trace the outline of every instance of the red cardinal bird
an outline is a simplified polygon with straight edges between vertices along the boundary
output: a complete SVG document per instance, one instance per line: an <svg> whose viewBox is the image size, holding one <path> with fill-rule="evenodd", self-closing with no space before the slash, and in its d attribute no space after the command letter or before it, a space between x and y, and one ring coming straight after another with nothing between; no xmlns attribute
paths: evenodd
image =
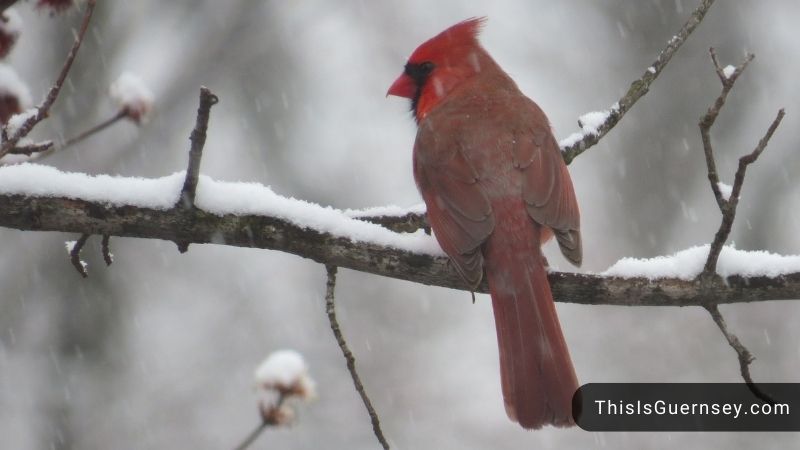
<svg viewBox="0 0 800 450"><path fill-rule="evenodd" d="M414 179L426 204L428 219L439 243L463 279L474 289L487 273L497 331L503 398L508 416L525 428L539 428L545 424L572 426L571 398L579 386L559 323L540 246L554 235L564 256L575 265L581 264L582 254L578 207L571 180L546 116L536 104L521 93L514 81L503 71L476 39L485 18L473 18L454 25L421 45L412 53L402 73L386 94L409 98L418 127L413 153Z"/></svg>

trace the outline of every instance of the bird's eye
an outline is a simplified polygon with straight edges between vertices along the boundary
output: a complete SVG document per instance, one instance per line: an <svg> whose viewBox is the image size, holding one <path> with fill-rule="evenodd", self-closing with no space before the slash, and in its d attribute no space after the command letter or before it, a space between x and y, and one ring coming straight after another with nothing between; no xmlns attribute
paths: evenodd
<svg viewBox="0 0 800 450"><path fill-rule="evenodd" d="M410 62L406 64L404 72L410 77L414 80L417 85L423 85L427 78L434 69L435 65L431 61L426 61L421 63L412 63Z"/></svg>

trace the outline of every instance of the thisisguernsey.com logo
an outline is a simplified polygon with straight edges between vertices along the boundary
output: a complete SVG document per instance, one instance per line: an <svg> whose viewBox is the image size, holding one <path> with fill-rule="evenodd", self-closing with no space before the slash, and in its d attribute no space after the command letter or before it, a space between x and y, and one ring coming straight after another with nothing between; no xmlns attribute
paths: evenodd
<svg viewBox="0 0 800 450"><path fill-rule="evenodd" d="M746 384L736 383L593 383L582 386L573 397L573 415L579 427L591 431L800 431L800 384L790 383L771 383L759 384L758 388L766 394L764 399L757 397Z"/></svg>

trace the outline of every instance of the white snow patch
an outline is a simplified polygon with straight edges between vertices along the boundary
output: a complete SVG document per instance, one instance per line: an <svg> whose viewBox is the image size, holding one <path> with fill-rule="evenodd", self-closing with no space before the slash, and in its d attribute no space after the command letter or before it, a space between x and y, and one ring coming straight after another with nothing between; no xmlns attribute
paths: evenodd
<svg viewBox="0 0 800 450"><path fill-rule="evenodd" d="M588 132L593 134L597 134L599 128L607 119L612 112L609 110L600 111L590 112L583 115L579 117L579 122L584 132Z"/></svg>
<svg viewBox="0 0 800 450"><path fill-rule="evenodd" d="M567 137L559 141L559 145L562 149L570 147L584 138L584 134L581 132L574 132Z"/></svg>
<svg viewBox="0 0 800 450"><path fill-rule="evenodd" d="M614 276L626 278L643 277L653 280L663 278L675 278L689 280L693 279L702 272L710 249L710 244L695 246L678 252L670 256L660 256L647 259L623 258L599 275L606 276ZM732 246L726 246L722 248L717 265L717 273L723 277L738 275L748 277L760 276L775 277L781 275L800 272L800 255L781 255L763 251L748 251L736 249Z"/></svg>
<svg viewBox="0 0 800 450"><path fill-rule="evenodd" d="M729 200L732 193L732 186L726 184L718 181L717 185L722 195L725 200Z"/></svg>
<svg viewBox="0 0 800 450"><path fill-rule="evenodd" d="M201 175L197 188L196 205L203 210L219 215L231 214L242 215L246 214L267 215L284 219L298 226L332 234L358 242L369 242L412 252L439 256L444 254L434 238L421 230L414 233L395 233L378 225L354 219L342 211L301 200L280 196L267 187L257 183L223 182ZM178 200L185 176L184 171L156 179L151 179L103 175L93 176L80 173L61 172L52 167L27 163L17 165L0 167L0 193L36 196L63 197L94 201L118 206L129 205L163 210L172 208Z"/></svg>
<svg viewBox="0 0 800 450"><path fill-rule="evenodd" d="M314 383L308 374L308 368L301 354L293 350L280 350L272 353L259 365L254 374L256 384L259 389L268 390L277 390L283 392L290 392L305 398L312 397L314 393Z"/></svg>
<svg viewBox="0 0 800 450"><path fill-rule="evenodd" d="M578 121L582 131L570 134L569 136L559 141L559 146L563 149L571 146L580 141L589 135L597 135L602 124L607 120L611 113L619 109L619 104L615 103L611 109L607 110L590 112L582 115L579 117Z"/></svg>
<svg viewBox="0 0 800 450"><path fill-rule="evenodd" d="M127 110L128 114L138 123L146 120L147 116L152 109L155 97L153 93L139 76L129 72L124 72L111 84L109 92L113 100L123 109Z"/></svg>
<svg viewBox="0 0 800 450"><path fill-rule="evenodd" d="M11 67L5 64L0 63L0 94L17 98L21 109L24 110L31 107L32 103L32 98L28 87Z"/></svg>
<svg viewBox="0 0 800 450"><path fill-rule="evenodd" d="M9 119L7 125L7 129L10 137L11 136L15 135L17 132L27 120L34 116L38 113L38 108L30 108L21 113L12 115Z"/></svg>
<svg viewBox="0 0 800 450"><path fill-rule="evenodd" d="M725 78L728 79L733 75L736 69L736 67L732 65L727 65L726 67L722 69L722 72Z"/></svg>
<svg viewBox="0 0 800 450"><path fill-rule="evenodd" d="M95 176L79 173L62 172L52 167L43 165L23 163L18 165L0 167L0 192L7 194L15 194L50 197L63 197L96 201L118 206L129 205L157 209L169 209L177 202L184 176L181 172L165 177L154 179L119 177L104 175Z"/></svg>
<svg viewBox="0 0 800 450"><path fill-rule="evenodd" d="M648 66L647 72L652 73L650 74L655 74L656 72L656 70L654 66L650 66L649 68Z"/></svg>
<svg viewBox="0 0 800 450"><path fill-rule="evenodd" d="M402 207L394 205L379 206L361 209L347 209L342 212L347 216L353 218L382 216L391 217L401 217L410 214L423 214L427 211L424 203L420 203L409 207Z"/></svg>

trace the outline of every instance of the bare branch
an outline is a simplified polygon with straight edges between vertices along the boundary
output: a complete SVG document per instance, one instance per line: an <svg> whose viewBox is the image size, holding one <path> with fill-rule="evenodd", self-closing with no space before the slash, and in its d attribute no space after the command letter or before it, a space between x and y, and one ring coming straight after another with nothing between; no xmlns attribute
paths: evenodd
<svg viewBox="0 0 800 450"><path fill-rule="evenodd" d="M82 43L90 21L95 5L95 0L88 0L86 9L80 29L71 49L61 69L59 76L40 105L36 107L36 114L31 115L0 147L0 159L14 148L15 148L20 139L28 135L35 125L39 123L49 115L49 110L58 97L62 87L71 68L78 51Z"/></svg>
<svg viewBox="0 0 800 450"><path fill-rule="evenodd" d="M780 109L765 135L759 142L753 152L740 158L730 198L725 198L722 194L711 141L710 132L726 100L736 81L755 56L749 53L742 62L730 72L726 73L719 63L715 51L711 48L710 53L713 64L722 85L721 93L707 112L701 119L699 125L708 172L708 177L712 191L722 214L722 220L719 228L711 245L708 257L703 270L703 276L709 277L715 274L717 262L722 249L730 234L735 216L747 166L755 161L765 149L769 141L785 115L784 109Z"/></svg>
<svg viewBox="0 0 800 450"><path fill-rule="evenodd" d="M123 109L110 118L105 120L99 124L94 126L63 142L61 145L57 146L50 140L37 143L18 146L9 150L8 154L12 154L32 156L36 154L35 159L40 159L65 149L101 131L128 116L128 111ZM0 164L4 164L1 160Z"/></svg>
<svg viewBox="0 0 800 450"><path fill-rule="evenodd" d="M48 140L38 143L24 145L15 147L10 150L7 154L24 155L31 156L36 153L41 154L52 150L54 146L53 142Z"/></svg>
<svg viewBox="0 0 800 450"><path fill-rule="evenodd" d="M218 97L205 87L201 87L200 94L200 102L197 113L196 125L190 136L191 146L189 154L189 161L184 184L181 193L180 201L185 209L193 208L195 197L203 148L205 144L210 112L211 107L218 102Z"/></svg>
<svg viewBox="0 0 800 450"><path fill-rule="evenodd" d="M110 251L110 236L107 234L103 234L101 244L102 252L105 263L109 266L113 263L113 257Z"/></svg>
<svg viewBox="0 0 800 450"><path fill-rule="evenodd" d="M711 184L711 188L720 209L724 214L724 209L727 202L721 192L719 185L720 182L716 167L710 136L710 130L724 105L728 94L733 87L735 82L750 62L754 59L755 55L751 54L747 55L742 63L727 77L723 69L718 62L716 54L712 47L709 51L717 74L723 86L721 93L707 112L701 119L700 124L701 135L708 172L708 179Z"/></svg>
<svg viewBox="0 0 800 450"><path fill-rule="evenodd" d="M562 148L562 155L566 163L570 164L575 158L586 150L599 142L622 118L633 106L636 102L648 92L651 85L658 77L674 55L701 22L715 0L703 0L700 6L694 10L679 32L670 39L655 61L648 67L640 78L632 82L628 90L611 109L608 117L597 129L597 133L588 133L579 141L567 147Z"/></svg>
<svg viewBox="0 0 800 450"><path fill-rule="evenodd" d="M710 135L710 131L725 104L728 95L738 78L755 56L749 53L738 66L721 68L715 50L711 47L710 56L716 72L722 86L721 93L699 122L710 186L722 215L721 223L711 246L703 271L697 278L707 294L712 288L706 284L720 281L716 272L716 268L720 253L729 236L734 221L747 166L756 161L765 148L784 116L784 109L780 110L765 135L751 153L740 158L733 187L729 198L725 198L721 190ZM730 345L737 353L741 375L749 388L754 395L765 402L773 403L775 402L754 383L750 374L749 366L755 358L751 353L740 341L736 335L729 331L716 302L709 298L704 306Z"/></svg>
<svg viewBox="0 0 800 450"><path fill-rule="evenodd" d="M379 418L367 394L361 381L355 366L355 358L350 350L342 333L336 316L335 307L335 295L334 295L336 280L337 267L326 265L327 276L326 291L326 310L329 320L331 328L344 357L356 390L360 396L366 408L371 420L373 431L381 446L386 450L390 448L381 428Z"/></svg>
<svg viewBox="0 0 800 450"><path fill-rule="evenodd" d="M85 267L83 262L80 258L80 254L87 241L91 234L82 234L80 238L76 242L72 248L70 252L70 261L74 267L83 278L87 278L88 274Z"/></svg>
<svg viewBox="0 0 800 450"><path fill-rule="evenodd" d="M771 404L775 403L774 399L760 389L753 381L749 370L749 366L755 358L747 348L739 341L738 337L729 331L726 323L717 306L718 305L707 305L706 308L711 315L714 321L727 340L730 346L734 349L737 354L740 367L740 372L748 387L755 396L763 401Z"/></svg>

